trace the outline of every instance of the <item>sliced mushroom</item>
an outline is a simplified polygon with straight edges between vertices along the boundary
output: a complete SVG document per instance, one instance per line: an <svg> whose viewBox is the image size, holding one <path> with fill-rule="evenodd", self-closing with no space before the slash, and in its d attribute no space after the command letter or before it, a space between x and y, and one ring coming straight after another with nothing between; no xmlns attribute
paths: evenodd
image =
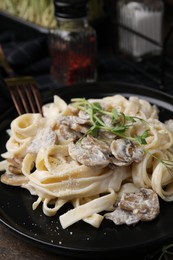
<svg viewBox="0 0 173 260"><path fill-rule="evenodd" d="M139 220L140 220L138 215L135 215L131 212L123 210L119 207L117 207L113 212L105 214L105 218L111 220L117 225L123 225L121 224L131 225L139 222Z"/></svg>
<svg viewBox="0 0 173 260"><path fill-rule="evenodd" d="M100 149L104 154L108 156L109 155L111 154L110 146L105 142L99 139L95 138L90 135L87 135L87 140L86 138L87 142L90 142L88 143L92 144L98 147L98 149Z"/></svg>
<svg viewBox="0 0 173 260"><path fill-rule="evenodd" d="M112 155L115 157L112 157L112 163L119 166L128 165L130 165L133 161L138 162L139 162L142 160L144 153L142 149L138 147L131 141L127 139L120 139L122 138L112 141L110 148L111 148Z"/></svg>
<svg viewBox="0 0 173 260"><path fill-rule="evenodd" d="M70 126L70 127L75 128L76 124L82 125L87 124L89 123L88 119L76 116L59 116L57 122L58 120L58 124L64 124Z"/></svg>
<svg viewBox="0 0 173 260"><path fill-rule="evenodd" d="M76 131L72 129L67 125L62 125L64 124L60 125L59 130L59 134L60 132L61 141L63 138L64 142L66 140L71 141L75 141L79 139L82 135L81 133Z"/></svg>
<svg viewBox="0 0 173 260"><path fill-rule="evenodd" d="M80 118L76 116L60 116L57 121L61 138L62 139L70 141L75 141L81 137L82 135L83 134L87 132L88 129L89 128L84 125L89 122L88 121L88 120L81 118Z"/></svg>
<svg viewBox="0 0 173 260"><path fill-rule="evenodd" d="M80 110L78 114L79 118L89 121L90 119L90 118L89 114L81 110Z"/></svg>
<svg viewBox="0 0 173 260"><path fill-rule="evenodd" d="M87 136L80 141L75 144L73 143L69 144L69 146L68 148L70 156L75 160L82 164L90 167L91 166L95 166L104 167L108 165L109 164L109 160L108 155L110 153L109 146L108 146L103 142L89 136Z"/></svg>
<svg viewBox="0 0 173 260"><path fill-rule="evenodd" d="M9 163L8 167L9 171L15 174L21 174L22 172L21 168L22 166L22 160L24 159L17 157L13 157L15 158L7 158L8 163Z"/></svg>
<svg viewBox="0 0 173 260"><path fill-rule="evenodd" d="M89 129L88 128L86 125L90 122L86 119L75 116L61 116L59 117L57 122L59 126L60 126L64 125L69 127L69 129L71 129L81 133L87 133L85 132Z"/></svg>
<svg viewBox="0 0 173 260"><path fill-rule="evenodd" d="M119 203L120 208L124 210L133 212L133 214L135 214L139 215L141 220L146 221L152 220L154 218L159 214L159 201L158 196L152 189L142 188L138 191L140 192L132 193L124 193Z"/></svg>
<svg viewBox="0 0 173 260"><path fill-rule="evenodd" d="M160 208L158 196L152 189L142 188L137 192L133 193L124 193L122 197L118 203L114 211L110 213L105 214L106 218L111 220L117 225L125 224L129 225L137 223L140 221L150 221L156 218L157 216L160 212Z"/></svg>

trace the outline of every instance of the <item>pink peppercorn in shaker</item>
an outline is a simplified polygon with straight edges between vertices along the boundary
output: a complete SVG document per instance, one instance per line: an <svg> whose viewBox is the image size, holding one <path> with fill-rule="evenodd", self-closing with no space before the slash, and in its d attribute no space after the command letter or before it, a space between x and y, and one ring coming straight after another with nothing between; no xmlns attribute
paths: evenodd
<svg viewBox="0 0 173 260"><path fill-rule="evenodd" d="M92 82L96 80L97 71L96 67L97 49L97 38L95 30L89 25L87 17L87 0L54 0L55 11L55 15L57 20L57 27L53 30L51 32L49 40L49 48L51 60L51 67L50 71L52 76L62 85L70 85L85 82Z"/></svg>

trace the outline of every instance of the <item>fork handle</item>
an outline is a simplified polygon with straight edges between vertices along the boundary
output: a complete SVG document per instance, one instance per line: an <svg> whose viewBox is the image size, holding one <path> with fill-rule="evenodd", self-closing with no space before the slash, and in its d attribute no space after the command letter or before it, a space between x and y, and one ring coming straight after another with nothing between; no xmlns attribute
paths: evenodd
<svg viewBox="0 0 173 260"><path fill-rule="evenodd" d="M15 75L14 71L8 62L2 47L0 44L0 65L4 70L9 77L11 77Z"/></svg>
<svg viewBox="0 0 173 260"><path fill-rule="evenodd" d="M6 84L3 78L0 76L0 96L2 96L8 103L10 101L11 103L11 100L10 93Z"/></svg>

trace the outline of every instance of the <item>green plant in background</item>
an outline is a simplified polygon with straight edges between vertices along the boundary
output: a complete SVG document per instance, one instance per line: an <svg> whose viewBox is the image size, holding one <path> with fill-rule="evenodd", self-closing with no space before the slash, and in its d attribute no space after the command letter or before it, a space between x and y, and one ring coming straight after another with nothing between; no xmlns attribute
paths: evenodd
<svg viewBox="0 0 173 260"><path fill-rule="evenodd" d="M54 1L52 0L0 0L0 11L3 11L15 16L31 22L43 27L50 28L54 28L56 24L56 20L54 14ZM89 20L94 20L99 19L99 18L104 16L104 0L89 0L88 2L89 14Z"/></svg>
<svg viewBox="0 0 173 260"><path fill-rule="evenodd" d="M54 15L54 9L53 0L4 0L0 0L0 10L8 13L15 16L31 22L44 27L51 28L55 27L56 23L56 21Z"/></svg>
<svg viewBox="0 0 173 260"><path fill-rule="evenodd" d="M173 244L168 244L170 245L166 245L164 246L160 249L156 251L155 252L148 255L143 259L146 260L169 260L173 259Z"/></svg>

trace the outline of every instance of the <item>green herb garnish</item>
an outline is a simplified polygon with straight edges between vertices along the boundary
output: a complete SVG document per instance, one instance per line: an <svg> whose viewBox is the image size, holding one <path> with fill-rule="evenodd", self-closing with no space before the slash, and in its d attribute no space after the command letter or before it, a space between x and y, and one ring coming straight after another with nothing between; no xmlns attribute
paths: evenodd
<svg viewBox="0 0 173 260"><path fill-rule="evenodd" d="M105 110L101 105L99 102L90 102L84 98L73 98L75 99L71 99L71 105L72 105L76 108L83 111L87 114L89 115L91 126L82 138L83 138L89 134L93 136L93 137L97 137L100 130L108 131L108 132L112 133L121 138L128 139L139 144L140 146L147 144L147 140L146 140L149 135L150 128L148 127L147 123L144 119L134 116L127 116L122 112L118 112L118 110L114 108L110 111ZM127 131L129 128L134 127L137 122L141 122L142 124L146 125L146 129L141 135L131 136L127 135ZM156 159L165 166L168 170L170 173L170 170L173 166L173 162L168 160L161 159L152 154L151 155L152 157ZM106 115L111 119L111 126L107 126L102 117ZM151 153L143 147L144 152L145 152L149 154Z"/></svg>
<svg viewBox="0 0 173 260"><path fill-rule="evenodd" d="M142 123L146 123L144 120L138 117L132 116L126 116L123 112L119 112L114 108L112 108L111 112L106 110L101 107L100 103L96 102L91 103L84 98L76 98L71 100L73 106L83 111L87 114L89 115L91 126L85 135L90 134L94 137L97 137L99 130L102 130L110 132L116 135L116 136L134 141L140 144L140 145L145 144L147 144L146 137L147 139L149 130L148 128L140 135L132 137L126 134L126 130L130 128L130 127L134 127L137 121L141 121ZM105 122L103 121L102 116L108 115L111 120L111 126L107 126Z"/></svg>

